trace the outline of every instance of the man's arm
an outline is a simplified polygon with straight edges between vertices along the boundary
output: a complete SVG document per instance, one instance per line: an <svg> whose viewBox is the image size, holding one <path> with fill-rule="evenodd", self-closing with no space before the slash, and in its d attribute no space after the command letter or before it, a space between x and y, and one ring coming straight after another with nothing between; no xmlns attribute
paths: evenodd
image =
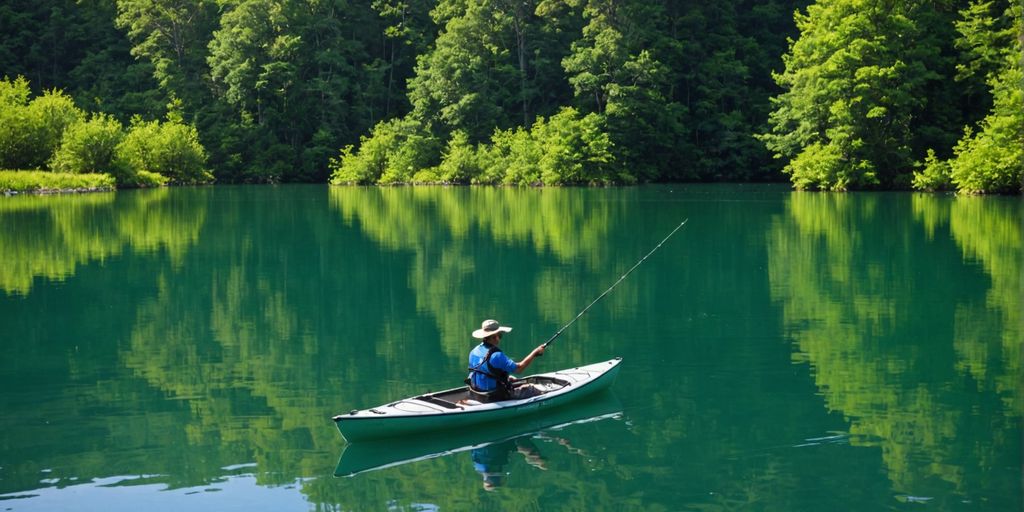
<svg viewBox="0 0 1024 512"><path fill-rule="evenodd" d="M537 357L543 355L546 347L542 344L537 347L525 358L521 362L517 363L515 372L520 373L526 369L533 361Z"/></svg>

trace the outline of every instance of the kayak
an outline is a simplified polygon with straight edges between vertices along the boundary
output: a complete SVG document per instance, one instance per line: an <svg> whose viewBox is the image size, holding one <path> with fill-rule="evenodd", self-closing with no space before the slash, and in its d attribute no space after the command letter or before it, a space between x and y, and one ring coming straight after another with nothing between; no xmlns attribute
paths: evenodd
<svg viewBox="0 0 1024 512"><path fill-rule="evenodd" d="M334 473L335 477L350 477L364 473L481 449L515 439L524 438L566 437L579 425L609 420L623 420L622 405L610 390L605 390L551 411L528 416L512 422L493 422L462 430L444 430L400 438L390 438L349 443L344 446Z"/></svg>
<svg viewBox="0 0 1024 512"><path fill-rule="evenodd" d="M516 381L537 386L543 390L542 394L528 398L482 403L471 399L467 386L416 396L364 410L356 410L332 417L342 435L349 442L386 438L506 420L573 402L609 387L617 375L621 358L617 357L611 360L579 367L525 377Z"/></svg>
<svg viewBox="0 0 1024 512"><path fill-rule="evenodd" d="M529 398L482 403L471 399L467 386L412 397L364 410L356 410L332 417L345 441L352 442L403 436L415 433L429 432L515 418L576 401L611 386L618 372L621 358L617 357L611 360L578 367L525 377L515 382L536 385L543 393Z"/></svg>

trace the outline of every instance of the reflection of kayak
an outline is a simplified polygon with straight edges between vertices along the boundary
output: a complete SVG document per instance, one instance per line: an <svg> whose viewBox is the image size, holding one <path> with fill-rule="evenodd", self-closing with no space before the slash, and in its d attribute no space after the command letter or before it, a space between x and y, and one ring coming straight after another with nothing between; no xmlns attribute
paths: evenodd
<svg viewBox="0 0 1024 512"><path fill-rule="evenodd" d="M549 430L561 430L574 425L621 417L621 403L609 392L604 392L557 409L512 422L487 424L460 431L445 431L424 435L356 442L346 445L342 453L335 471L335 476L353 476L360 473L404 465L408 463L431 459L476 449Z"/></svg>
<svg viewBox="0 0 1024 512"><path fill-rule="evenodd" d="M574 401L610 386L618 372L621 357L604 362L527 377L516 381L533 385L544 390L543 394L529 398L488 403L480 403L470 399L468 387L464 387L412 397L361 411L356 410L333 418L343 437L350 442L389 437L467 426L486 422L507 420Z"/></svg>

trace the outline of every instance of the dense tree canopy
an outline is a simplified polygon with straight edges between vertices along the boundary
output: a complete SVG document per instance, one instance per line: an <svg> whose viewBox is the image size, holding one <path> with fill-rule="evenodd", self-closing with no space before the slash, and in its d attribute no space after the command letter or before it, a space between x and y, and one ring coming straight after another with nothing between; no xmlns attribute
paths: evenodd
<svg viewBox="0 0 1024 512"><path fill-rule="evenodd" d="M796 187L812 189L909 188L1020 193L1023 162L1021 70L1023 25L1019 1L1007 0L910 1L822 0L724 0L720 2L625 0L229 0L59 0L44 3L13 0L0 7L0 73L11 82L24 76L49 124L30 134L4 122L3 151L20 144L25 153L8 162L21 168L46 168L71 105L84 116L104 114L128 127L134 115L151 122L171 115L193 130L208 159L206 165L220 182L327 181L371 183L421 182L558 184L696 180L791 180ZM537 155L539 142L568 152L544 164ZM569 137L563 141L538 141L537 137Z"/></svg>
<svg viewBox="0 0 1024 512"><path fill-rule="evenodd" d="M964 14L964 21L957 26L963 37L956 42L974 57L966 67L968 76L982 74L992 93L992 108L977 127L977 133L970 127L965 128L964 135L954 149L955 156L950 163L951 181L958 190L969 192L1020 192L1024 187L1024 6L1019 2L974 2Z"/></svg>
<svg viewBox="0 0 1024 512"><path fill-rule="evenodd" d="M1010 7L1008 2L974 1L958 12L942 2L838 0L821 0L795 16L801 34L785 57L785 70L775 78L786 91L773 99L772 130L761 136L771 150L789 161L784 169L796 187L841 190L873 187L904 188L912 181L920 188L941 188L947 185L950 165L958 189L967 192L1021 191L1022 168L1019 148L1024 144L1022 117L1010 113L1023 84L1010 68L1020 68L1021 48L1014 36L1022 33L1020 7ZM950 153L951 142L977 112L977 105L970 105L979 87L979 79L991 82L997 111L981 122L985 135L974 139L969 124L951 162L943 162L937 153ZM948 89L954 77L961 81L960 94ZM985 153L991 166L972 156L976 150ZM914 180L913 171L923 159L925 170ZM957 58L948 57L955 45L963 50ZM1007 146L993 149L992 136ZM960 111L949 106L966 103ZM1002 78L991 76L1004 68ZM960 33L959 39L951 30L954 26Z"/></svg>

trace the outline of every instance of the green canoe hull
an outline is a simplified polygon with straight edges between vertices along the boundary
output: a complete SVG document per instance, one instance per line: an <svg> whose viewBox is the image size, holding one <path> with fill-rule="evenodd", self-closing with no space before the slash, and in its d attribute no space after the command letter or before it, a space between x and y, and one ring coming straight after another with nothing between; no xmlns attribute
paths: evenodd
<svg viewBox="0 0 1024 512"><path fill-rule="evenodd" d="M601 421L622 419L622 405L610 390L606 389L557 408L544 408L537 414L522 417L510 422L492 422L461 430L444 430L401 437L348 443L343 447L334 475L340 477L349 477L371 471L399 466L435 458L445 457L521 437L529 437L545 431L567 432L576 425Z"/></svg>
<svg viewBox="0 0 1024 512"><path fill-rule="evenodd" d="M363 411L358 411L333 417L343 438L350 442L405 436L410 434L462 428L483 423L508 421L524 416L559 407L591 395L611 386L617 376L621 357L600 363L523 378L524 382L539 378L566 383L562 388L532 398L473 405L444 401L444 397L460 396L465 387L403 400Z"/></svg>

